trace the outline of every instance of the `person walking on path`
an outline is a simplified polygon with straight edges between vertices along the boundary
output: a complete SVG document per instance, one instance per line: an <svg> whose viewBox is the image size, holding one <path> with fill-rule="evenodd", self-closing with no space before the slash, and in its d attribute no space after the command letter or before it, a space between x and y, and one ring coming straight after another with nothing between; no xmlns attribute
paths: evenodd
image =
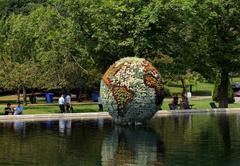
<svg viewBox="0 0 240 166"><path fill-rule="evenodd" d="M23 107L21 106L21 102L19 100L17 107L15 109L14 115L22 115L23 114L22 110L23 112Z"/></svg>
<svg viewBox="0 0 240 166"><path fill-rule="evenodd" d="M71 99L70 94L67 94L65 97L66 111L68 114L70 112L71 104Z"/></svg>
<svg viewBox="0 0 240 166"><path fill-rule="evenodd" d="M64 94L62 94L58 101L59 106L60 110L61 113L65 113L65 101L63 95Z"/></svg>

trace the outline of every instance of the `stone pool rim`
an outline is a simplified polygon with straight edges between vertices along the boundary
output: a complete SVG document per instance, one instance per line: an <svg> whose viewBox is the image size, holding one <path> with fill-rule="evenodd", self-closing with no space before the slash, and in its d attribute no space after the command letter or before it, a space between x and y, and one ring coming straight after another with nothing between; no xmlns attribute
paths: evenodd
<svg viewBox="0 0 240 166"><path fill-rule="evenodd" d="M45 114L38 114L18 115L4 115L0 116L0 122L17 121L43 121L52 120L67 119L86 120L108 119L112 119L108 112L95 112L91 113L65 113ZM210 114L225 113L229 114L233 113L240 113L240 108L219 108L215 109L201 109L181 110L161 110L157 111L153 118L160 117L162 117L174 115L195 114Z"/></svg>

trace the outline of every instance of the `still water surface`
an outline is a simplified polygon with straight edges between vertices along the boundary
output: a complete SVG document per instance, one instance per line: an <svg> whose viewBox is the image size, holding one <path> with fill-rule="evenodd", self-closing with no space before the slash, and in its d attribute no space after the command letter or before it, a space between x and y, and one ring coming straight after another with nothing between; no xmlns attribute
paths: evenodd
<svg viewBox="0 0 240 166"><path fill-rule="evenodd" d="M80 165L87 166L110 165L181 165L188 166L197 165L201 166L210 165L215 165L219 166L224 165L240 165L240 114L226 115L227 114L205 115L191 115L173 116L161 118L156 118L146 127L120 127L114 126L110 120L90 120L86 121L70 120L51 121L41 122L24 122L0 123L0 165L49 165L53 166L66 165Z"/></svg>

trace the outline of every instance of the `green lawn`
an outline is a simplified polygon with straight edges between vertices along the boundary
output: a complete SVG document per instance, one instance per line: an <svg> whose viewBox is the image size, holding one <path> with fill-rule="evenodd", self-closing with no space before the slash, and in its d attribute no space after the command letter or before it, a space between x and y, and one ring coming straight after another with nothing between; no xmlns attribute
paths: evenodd
<svg viewBox="0 0 240 166"><path fill-rule="evenodd" d="M235 77L231 79L232 82L236 82L240 83L240 77Z"/></svg>
<svg viewBox="0 0 240 166"><path fill-rule="evenodd" d="M25 107L24 112L26 114L42 114L55 113L59 113L60 111L58 106L57 105L45 106L36 106L33 105ZM83 105L73 105L74 113L87 112L97 112L98 110L98 105L87 105L81 104Z"/></svg>
<svg viewBox="0 0 240 166"><path fill-rule="evenodd" d="M43 114L54 113L58 113L60 112L59 107L57 103L58 98L56 96L54 99L53 103L47 104L44 97L38 97L37 100L37 104L28 104L27 106L23 106L24 114ZM73 108L75 113L84 112L97 112L98 110L98 106L96 102L96 104L86 103L73 102ZM6 106L6 105L8 102L12 104L12 108L16 106L16 95L8 95L6 96L0 96L0 114L3 114L3 111Z"/></svg>
<svg viewBox="0 0 240 166"><path fill-rule="evenodd" d="M40 104L23 106L24 108L24 114L41 114L58 113L60 112L59 109L58 105L55 103L53 104ZM87 112L98 112L98 107L97 103L95 104L73 103L75 104L73 104L74 112L74 113ZM195 109L209 109L211 108L209 104L211 101L211 99L203 99L199 100L190 100L190 104L191 104L195 105L192 107ZM168 105L171 101L169 100L167 100L163 102L162 110L169 110L169 106ZM233 104L229 104L229 108L240 108L240 103L235 103ZM3 114L3 110L5 106L6 105L1 104L0 107L0 114Z"/></svg>
<svg viewBox="0 0 240 166"><path fill-rule="evenodd" d="M214 84L212 83L202 82L198 82L192 86L192 94L196 96L211 96L214 88ZM182 85L180 81L172 81L165 85L165 86L170 92L172 94L178 93L179 95L182 91ZM233 77L235 78L231 78L231 82L240 83L240 77ZM187 91L189 91L189 87L187 84Z"/></svg>
<svg viewBox="0 0 240 166"><path fill-rule="evenodd" d="M206 83L205 82L201 83L197 83L192 86L192 89L193 95L200 96L204 96L208 95L207 96L211 95L214 87L214 84L210 83ZM176 93L180 94L182 91L182 86L180 81L176 82L171 82L164 86L168 89L169 89L170 93L172 94ZM187 86L187 90L189 91L189 86Z"/></svg>
<svg viewBox="0 0 240 166"><path fill-rule="evenodd" d="M59 108L57 104L47 104L45 105L31 105L23 106L23 110L24 114L45 114L54 113L58 113L60 112ZM75 104L73 105L74 113L87 112L97 112L98 110L98 105L96 104ZM0 110L1 108L0 114L3 114L3 112L5 105L0 105Z"/></svg>
<svg viewBox="0 0 240 166"><path fill-rule="evenodd" d="M211 108L209 104L209 103L213 101L210 99L202 99L200 100L189 100L189 103L194 105L193 108L194 109L209 109ZM162 107L163 110L168 110L169 108L168 104L172 102L170 101L164 101ZM240 103L235 103L233 104L229 104L228 107L231 108L240 108ZM218 106L218 103L215 104Z"/></svg>
<svg viewBox="0 0 240 166"><path fill-rule="evenodd" d="M54 97L54 103L52 104L47 104L44 97L38 97L37 100L37 104L30 105L24 106L24 114L41 114L56 113L60 113L59 108L57 104L58 96ZM210 83L198 83L192 86L193 93L193 96L211 96L211 93L213 89L214 85ZM73 105L74 111L75 113L84 112L96 112L98 111L98 107L97 103L95 104L87 104L76 102L75 101ZM8 102L12 103L12 107L16 105L16 95L8 95L6 96L0 96L0 114L3 114L3 110L6 105ZM208 99L194 100L190 100L190 104L194 104L193 108L199 109L203 109L210 108L209 102L210 104L211 100L210 98ZM182 91L181 83L179 82L170 82L166 87L170 90L171 94L175 93L179 93L179 95ZM166 110L170 109L169 108L168 104L172 101L168 100L165 100L162 106L162 109ZM229 108L240 108L240 104L238 103L234 103L236 104L229 104ZM233 78L232 81L239 82L240 82L240 78Z"/></svg>
<svg viewBox="0 0 240 166"><path fill-rule="evenodd" d="M58 98L56 95L53 99L53 103L47 104L44 97L37 97L37 104L29 104L26 106L23 105L23 110L24 114L44 114L55 113L59 113L60 111L58 104L57 105ZM74 113L85 112L96 112L98 111L98 107L97 103L88 103L90 102L81 103L73 101L73 105ZM4 111L3 111L6 106L7 103L11 103L13 108L14 107L16 106L16 100L17 96L15 95L2 95L4 96L0 96L0 114L3 114ZM41 95L43 96L43 94ZM21 97L22 99L22 96Z"/></svg>

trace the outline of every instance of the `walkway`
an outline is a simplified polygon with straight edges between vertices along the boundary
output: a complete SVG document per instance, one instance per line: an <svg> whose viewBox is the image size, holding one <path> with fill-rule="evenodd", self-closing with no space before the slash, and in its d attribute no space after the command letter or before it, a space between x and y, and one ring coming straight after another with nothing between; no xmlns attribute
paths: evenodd
<svg viewBox="0 0 240 166"><path fill-rule="evenodd" d="M55 114L45 114L25 115L12 115L0 116L0 122L13 121L41 121L50 120L69 119L89 120L100 119L111 119L111 116L107 113L109 112L99 112L95 113L69 113L59 114L61 113ZM216 113L226 113L230 114L232 113L236 113L240 114L240 108L229 108L225 109L203 109L193 110L195 109L189 110L171 110L173 111L166 110L162 110L157 112L154 117L162 117L174 115L194 114L200 114L205 113L209 114Z"/></svg>

